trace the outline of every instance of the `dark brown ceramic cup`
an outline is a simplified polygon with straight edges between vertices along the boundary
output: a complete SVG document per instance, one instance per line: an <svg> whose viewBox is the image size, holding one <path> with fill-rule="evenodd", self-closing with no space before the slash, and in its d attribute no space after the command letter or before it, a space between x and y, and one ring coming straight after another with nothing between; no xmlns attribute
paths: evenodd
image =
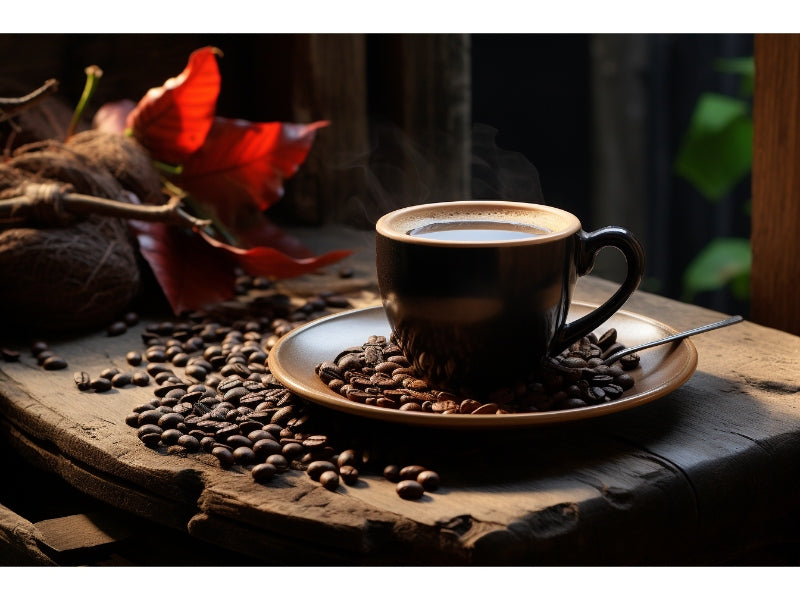
<svg viewBox="0 0 800 600"><path fill-rule="evenodd" d="M595 330L621 307L639 285L644 269L644 250L628 230L612 225L587 234L575 215L553 207L525 203L479 200L416 205L385 214L376 224L376 266L381 297L391 328L404 352L425 379L437 387L460 393L478 394L521 381L537 368L543 357L555 355L575 341ZM598 250L613 246L621 251L627 260L627 275L621 286L606 302L585 316L567 324L567 317L577 277L590 273Z"/></svg>

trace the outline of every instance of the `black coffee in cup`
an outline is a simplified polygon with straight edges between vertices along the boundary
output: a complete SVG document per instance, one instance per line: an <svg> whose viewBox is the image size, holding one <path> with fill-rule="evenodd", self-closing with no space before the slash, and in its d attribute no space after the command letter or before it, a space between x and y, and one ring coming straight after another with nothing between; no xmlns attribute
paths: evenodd
<svg viewBox="0 0 800 600"><path fill-rule="evenodd" d="M483 242L519 240L546 234L547 231L533 225L518 223L508 223L492 221L457 222L445 221L421 226L408 232L410 236L426 239L444 241Z"/></svg>
<svg viewBox="0 0 800 600"><path fill-rule="evenodd" d="M600 325L618 310L638 285L645 265L642 248L629 232L619 227L607 227L591 233L584 232L577 217L565 211L542 205L501 201L463 201L412 206L384 215L376 225L376 265L382 301L395 338L419 372L434 385L460 393L478 393L522 380L548 355L553 356ZM576 279L591 270L597 252L608 245L621 249L628 263L628 275L619 290L600 307L575 322L565 323Z"/></svg>

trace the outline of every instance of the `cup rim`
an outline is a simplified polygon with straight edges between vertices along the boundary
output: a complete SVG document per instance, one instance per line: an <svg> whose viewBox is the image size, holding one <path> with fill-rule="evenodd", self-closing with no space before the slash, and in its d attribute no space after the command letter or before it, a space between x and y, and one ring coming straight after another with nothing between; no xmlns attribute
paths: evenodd
<svg viewBox="0 0 800 600"><path fill-rule="evenodd" d="M568 237L581 230L581 224L578 218L570 212L548 205L502 200L460 200L431 203L426 203L408 206L387 213L378 219L375 226L376 233L393 240L421 245L459 247L479 247L537 245ZM564 226L557 231L552 231L528 238L508 240L476 241L438 240L409 235L409 223L414 217L419 218L427 212L448 208L454 211L482 206L489 210L505 209L514 211L547 213L555 218L564 220ZM406 226L401 224L406 220Z"/></svg>

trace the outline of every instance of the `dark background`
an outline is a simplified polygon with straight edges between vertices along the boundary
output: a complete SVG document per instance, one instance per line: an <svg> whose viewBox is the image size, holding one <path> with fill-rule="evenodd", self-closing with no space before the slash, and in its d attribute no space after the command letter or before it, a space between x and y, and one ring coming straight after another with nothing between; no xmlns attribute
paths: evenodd
<svg viewBox="0 0 800 600"><path fill-rule="evenodd" d="M594 168L597 128L592 108L599 89L592 77L595 34L475 34L471 36L471 104L475 153L479 155L481 142L488 139L517 160L515 167L526 175L505 183L503 194L523 200L543 201L576 213L587 230L606 225L599 209L622 200L597 196ZM626 206L619 206L619 225L630 227L646 241L647 269L642 288L672 297L680 297L682 276L687 264L713 236L749 237L749 218L743 209L750 197L749 181L745 181L727 198L713 206L673 172L672 165L698 96L707 90L735 94L739 79L713 70L716 58L753 56L753 36L749 34L656 34L640 36L643 55L634 76L644 94L637 108L646 115L639 126L647 147L642 156L630 157L644 179L643 193L629 212L642 212L645 218L625 223ZM181 72L191 51L206 44L220 47L226 56L220 63L223 84L217 114L257 121L291 120L290 96L286 91L296 73L290 70L291 34L250 35L236 34L86 34L0 35L0 47L5 57L0 68L0 82L17 81L36 86L47 77L59 78L61 96L74 102L83 90L85 65L100 64L105 74L93 105L121 98L139 99L144 91ZM478 156L473 162L473 196L497 196L497 173ZM392 78L381 61L384 34L369 34L366 41L369 78ZM725 291L700 295L692 301L726 312L747 313L747 304L733 300ZM367 106L375 123L385 118L381 110L387 99L371 96ZM530 188L529 170L537 170L542 192ZM258 61L264 56L271 56L268 76ZM623 137L634 133L622 129L615 134ZM0 90L1 96L12 96L8 87Z"/></svg>

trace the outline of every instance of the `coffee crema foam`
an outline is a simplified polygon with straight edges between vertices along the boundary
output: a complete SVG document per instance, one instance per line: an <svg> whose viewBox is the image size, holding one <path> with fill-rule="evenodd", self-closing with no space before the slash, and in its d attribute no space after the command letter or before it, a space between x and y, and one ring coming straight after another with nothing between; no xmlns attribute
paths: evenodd
<svg viewBox="0 0 800 600"><path fill-rule="evenodd" d="M377 233L399 240L404 238L408 241L416 240L420 243L454 242L471 243L491 243L498 242L527 243L570 235L580 230L580 223L574 215L553 207L506 201L456 201L406 207L383 216L376 224ZM438 235L433 231L454 231L458 229L474 231L461 234L450 233ZM512 233L489 235L483 231L488 229L512 231Z"/></svg>

